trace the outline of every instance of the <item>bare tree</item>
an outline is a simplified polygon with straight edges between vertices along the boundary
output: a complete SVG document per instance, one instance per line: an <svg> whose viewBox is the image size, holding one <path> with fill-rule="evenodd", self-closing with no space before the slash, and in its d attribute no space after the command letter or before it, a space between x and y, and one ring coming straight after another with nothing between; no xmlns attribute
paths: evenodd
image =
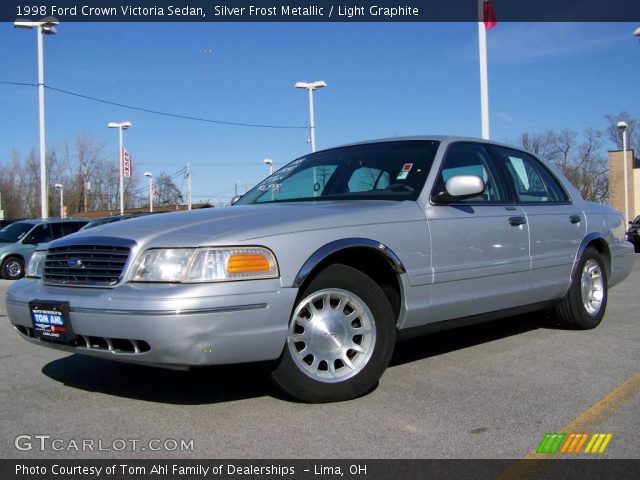
<svg viewBox="0 0 640 480"><path fill-rule="evenodd" d="M624 121L628 126L627 131L628 150L634 150L637 155L640 147L640 125L637 119L633 118L628 112L620 112L619 114L613 115L606 115L608 126L606 131L609 138L618 150L622 150L622 137L617 125L620 121Z"/></svg>
<svg viewBox="0 0 640 480"><path fill-rule="evenodd" d="M597 130L590 129L581 134L567 130L559 132L549 131L539 134L525 133L515 142L521 147L556 165L572 183L586 200L603 203L608 200L608 161L603 149L603 133Z"/></svg>
<svg viewBox="0 0 640 480"><path fill-rule="evenodd" d="M183 202L183 196L180 190L174 182L172 178L166 172L162 172L156 177L155 186L158 200L157 201L159 205L176 205Z"/></svg>

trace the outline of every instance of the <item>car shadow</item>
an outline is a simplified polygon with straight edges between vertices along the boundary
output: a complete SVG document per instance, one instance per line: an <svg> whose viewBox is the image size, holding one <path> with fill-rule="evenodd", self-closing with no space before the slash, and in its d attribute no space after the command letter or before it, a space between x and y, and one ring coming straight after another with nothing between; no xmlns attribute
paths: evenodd
<svg viewBox="0 0 640 480"><path fill-rule="evenodd" d="M226 365L194 368L188 371L178 371L106 360L77 354L51 361L42 368L42 373L50 378L67 386L86 391L96 392L139 400L161 403L183 405L212 404L268 396L283 399L287 399L271 382L265 364Z"/></svg>
<svg viewBox="0 0 640 480"><path fill-rule="evenodd" d="M48 377L67 386L82 390L152 402L181 405L213 404L267 396L295 403L299 403L282 392L271 381L268 372L273 363L258 363L194 368L189 371L177 371L100 359L83 355L75 354L52 361L43 367L42 373ZM477 325L459 328L402 341L395 352L390 363L390 368L404 364L516 335L539 328L555 328L549 316L539 313L520 315Z"/></svg>
<svg viewBox="0 0 640 480"><path fill-rule="evenodd" d="M513 316L469 326L452 329L413 338L399 342L389 366L392 367L440 355L474 346L517 335L540 328L553 329L559 328L556 323L553 315L546 311L529 313Z"/></svg>

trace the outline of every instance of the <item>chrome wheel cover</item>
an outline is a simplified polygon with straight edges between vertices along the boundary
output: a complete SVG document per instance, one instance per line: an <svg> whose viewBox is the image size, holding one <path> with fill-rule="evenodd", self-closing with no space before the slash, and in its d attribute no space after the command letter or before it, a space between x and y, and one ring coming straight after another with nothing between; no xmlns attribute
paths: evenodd
<svg viewBox="0 0 640 480"><path fill-rule="evenodd" d="M601 269L598 263L594 259L590 259L585 262L582 270L581 281L581 296L584 307L588 314L592 316L596 315L600 310L604 298L603 277Z"/></svg>
<svg viewBox="0 0 640 480"><path fill-rule="evenodd" d="M7 271L9 275L13 278L20 276L22 272L20 263L18 261L12 260L7 263L6 268Z"/></svg>
<svg viewBox="0 0 640 480"><path fill-rule="evenodd" d="M342 382L356 375L364 369L371 357L375 346L376 330L371 311L361 299L351 292L339 289L325 289L313 293L301 301L295 309L290 323L287 345L296 366L306 375L317 381L329 383Z"/></svg>

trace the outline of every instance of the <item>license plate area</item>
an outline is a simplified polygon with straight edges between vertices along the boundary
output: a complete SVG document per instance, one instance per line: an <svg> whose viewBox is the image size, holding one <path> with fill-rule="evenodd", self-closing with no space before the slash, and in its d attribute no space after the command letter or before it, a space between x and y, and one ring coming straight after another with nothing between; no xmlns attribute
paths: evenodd
<svg viewBox="0 0 640 480"><path fill-rule="evenodd" d="M70 344L75 338L71 325L69 317L69 302L55 302L34 300L29 303L30 312L33 325L34 336L42 340L60 343Z"/></svg>

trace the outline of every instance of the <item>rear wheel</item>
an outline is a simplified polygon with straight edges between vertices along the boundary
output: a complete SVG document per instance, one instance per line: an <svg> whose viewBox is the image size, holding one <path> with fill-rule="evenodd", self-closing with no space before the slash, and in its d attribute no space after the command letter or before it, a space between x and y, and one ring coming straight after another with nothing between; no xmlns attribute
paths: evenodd
<svg viewBox="0 0 640 480"><path fill-rule="evenodd" d="M2 264L1 271L3 278L10 280L15 280L21 278L24 274L24 263L21 258L15 257L8 257Z"/></svg>
<svg viewBox="0 0 640 480"><path fill-rule="evenodd" d="M592 329L599 325L605 313L608 296L606 269L602 256L595 248L589 247L585 251L579 262L573 277L569 292L560 305L556 309L558 319L563 327L576 329Z"/></svg>
<svg viewBox="0 0 640 480"><path fill-rule="evenodd" d="M381 287L365 274L349 266L336 264L328 267L317 275L301 294L292 314L286 346L279 364L272 374L275 381L292 396L305 402L327 402L347 400L363 395L373 389L387 366L392 354L395 343L395 324L391 306Z"/></svg>

